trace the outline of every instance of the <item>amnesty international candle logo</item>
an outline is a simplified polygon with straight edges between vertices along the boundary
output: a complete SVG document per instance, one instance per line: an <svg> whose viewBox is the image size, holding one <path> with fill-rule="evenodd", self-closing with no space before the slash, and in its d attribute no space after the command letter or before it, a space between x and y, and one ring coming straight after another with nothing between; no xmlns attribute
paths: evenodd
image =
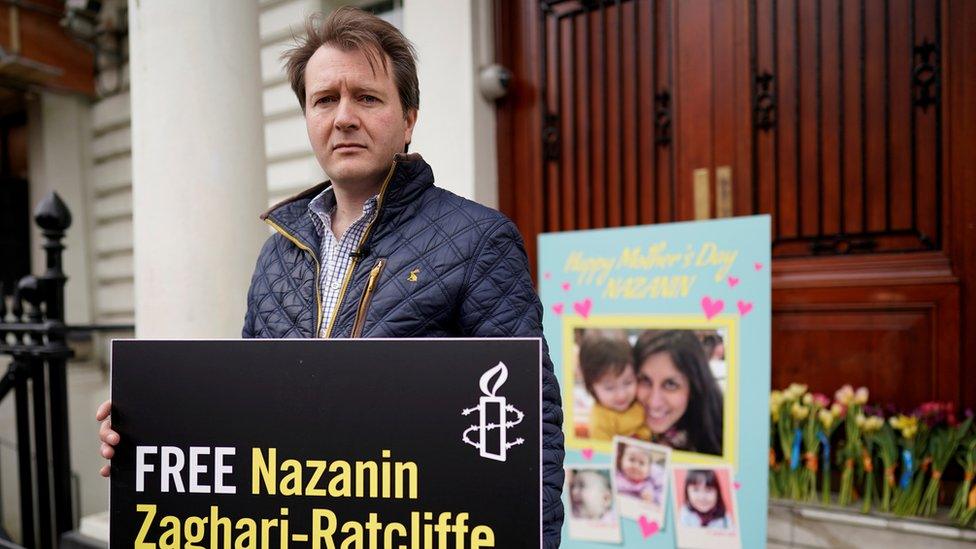
<svg viewBox="0 0 976 549"><path fill-rule="evenodd" d="M478 405L462 410L462 416L468 416L477 411L480 423L471 425L462 433L462 441L480 450L481 457L504 462L510 448L524 443L524 438L515 438L512 442L508 442L508 430L522 422L525 414L508 403L505 397L497 395L498 389L508 380L508 369L502 361L481 376L479 384L483 394ZM478 442L472 441L469 437L473 431L478 431ZM508 413L516 414L513 420L508 419ZM497 435L493 435L491 431L497 431Z"/></svg>
<svg viewBox="0 0 976 549"><path fill-rule="evenodd" d="M318 549L418 549L541 548L541 343L540 339L474 340L113 341L112 362L113 427L123 436L112 463L110 546L142 549L310 547ZM458 442L458 421L443 421L460 411L479 420L463 436L481 454ZM475 379L483 396L471 407ZM484 356L492 356L498 364L484 372Z"/></svg>

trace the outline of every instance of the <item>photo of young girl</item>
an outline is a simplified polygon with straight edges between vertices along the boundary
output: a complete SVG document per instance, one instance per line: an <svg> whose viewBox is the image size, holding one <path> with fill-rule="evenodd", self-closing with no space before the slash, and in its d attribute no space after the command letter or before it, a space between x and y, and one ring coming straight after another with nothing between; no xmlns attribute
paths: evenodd
<svg viewBox="0 0 976 549"><path fill-rule="evenodd" d="M684 465L673 467L673 496L678 547L705 549L724 549L741 547L735 510L735 500L731 485L732 472L729 466L714 466L708 467Z"/></svg>
<svg viewBox="0 0 976 549"><path fill-rule="evenodd" d="M655 521L663 527L664 521L665 507L664 503L667 489L671 449L666 447L644 442L631 438L615 437L614 442L614 485L621 517L637 520L642 515L651 521Z"/></svg>
<svg viewBox="0 0 976 549"><path fill-rule="evenodd" d="M569 538L577 540L610 542L617 543L621 542L621 535L619 517L613 496L610 469L605 466L578 466L566 466L566 491L570 504L566 519L569 524Z"/></svg>

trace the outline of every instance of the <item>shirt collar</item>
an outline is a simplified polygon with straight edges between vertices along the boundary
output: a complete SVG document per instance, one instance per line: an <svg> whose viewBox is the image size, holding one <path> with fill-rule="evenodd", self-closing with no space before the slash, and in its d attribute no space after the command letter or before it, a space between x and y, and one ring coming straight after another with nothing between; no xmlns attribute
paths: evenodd
<svg viewBox="0 0 976 549"><path fill-rule="evenodd" d="M309 213L313 219L317 219L327 226L331 226L331 217L335 210L336 206L336 202L335 195L330 185L312 199L309 203L307 208ZM363 205L363 212L364 216L371 216L375 211L378 200L378 194L368 199Z"/></svg>

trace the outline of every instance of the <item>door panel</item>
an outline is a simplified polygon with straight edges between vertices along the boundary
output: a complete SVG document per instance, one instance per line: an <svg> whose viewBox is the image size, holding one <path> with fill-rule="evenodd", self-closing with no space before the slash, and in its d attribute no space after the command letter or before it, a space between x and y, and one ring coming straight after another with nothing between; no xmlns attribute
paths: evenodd
<svg viewBox="0 0 976 549"><path fill-rule="evenodd" d="M962 355L962 333L976 322L976 248L971 225L976 216L976 174L964 157L976 144L976 133L961 115L976 113L976 51L969 31L976 22L974 3L957 0L502 0L496 2L498 58L516 74L512 93L498 104L500 205L520 225L533 257L538 232L688 220L696 215L694 170L705 170L709 196L704 212L718 213L716 171L730 175L734 214L770 213L773 219L773 381L778 385L800 380L825 393L846 382L867 384L879 399L907 406L935 397L976 405L976 390L959 381L976 372L976 342Z"/></svg>

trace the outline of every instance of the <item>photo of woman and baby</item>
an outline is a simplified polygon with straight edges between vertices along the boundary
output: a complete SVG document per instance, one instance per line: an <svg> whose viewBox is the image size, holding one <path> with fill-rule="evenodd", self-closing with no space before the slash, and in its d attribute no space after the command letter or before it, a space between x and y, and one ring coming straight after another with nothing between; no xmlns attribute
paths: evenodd
<svg viewBox="0 0 976 549"><path fill-rule="evenodd" d="M575 438L609 442L616 436L630 437L684 451L715 455L723 455L724 388L726 384L725 337L721 330L700 331L684 329L666 330L579 328L574 334L578 351L573 386L572 413Z"/></svg>

